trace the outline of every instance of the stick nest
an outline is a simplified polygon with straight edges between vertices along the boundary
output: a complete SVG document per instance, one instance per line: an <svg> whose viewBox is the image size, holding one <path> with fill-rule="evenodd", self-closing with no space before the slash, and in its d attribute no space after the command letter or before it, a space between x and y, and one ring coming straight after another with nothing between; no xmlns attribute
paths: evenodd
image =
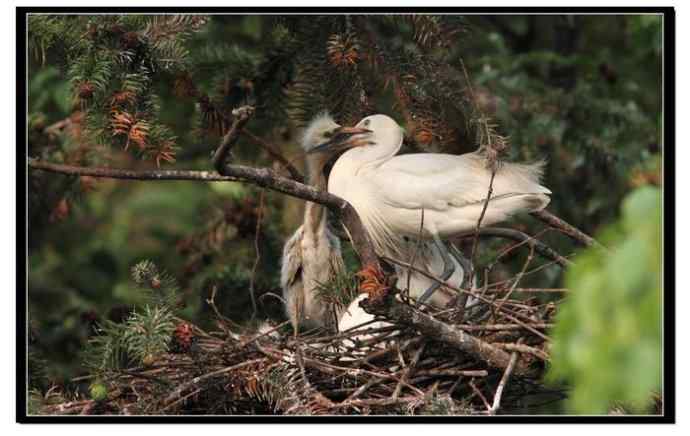
<svg viewBox="0 0 690 436"><path fill-rule="evenodd" d="M181 320L173 336L171 351L154 357L147 365L112 372L98 381L100 398L65 401L65 396L50 390L44 399L41 414L240 414L335 415L348 414L467 415L524 412L527 408L563 398L561 393L544 387L541 381L546 362L549 358L547 331L555 311L555 305L539 303L537 298L512 299L510 295L519 295L521 290L497 287L471 292L481 296L468 308L451 307L433 312L419 311L393 294L375 306L366 299L362 304L368 311L377 313L377 321L386 321L383 327L372 328L371 323L337 334L321 331L311 332L295 337L284 324L274 327L263 326L257 331L240 327L226 319L217 321L217 330L208 332Z"/></svg>

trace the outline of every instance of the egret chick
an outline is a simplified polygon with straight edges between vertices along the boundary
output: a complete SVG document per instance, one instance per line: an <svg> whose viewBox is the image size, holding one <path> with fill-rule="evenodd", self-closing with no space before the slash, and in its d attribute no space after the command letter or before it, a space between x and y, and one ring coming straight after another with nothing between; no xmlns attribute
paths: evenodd
<svg viewBox="0 0 690 436"><path fill-rule="evenodd" d="M326 283L333 275L344 272L344 266L339 238L328 228L326 207L316 203L306 202L303 223L288 240L284 246L281 273L281 286L286 306L286 312L295 330L301 327L308 329L326 326L328 316L326 304L318 301L317 292L319 284ZM306 163L308 175L308 183L319 189L326 190L327 185L324 167L331 159L332 155L328 153L309 154L312 148L331 139L345 140L351 134L367 132L363 129L342 128L327 114L321 114L309 123L304 133L301 144L306 153Z"/></svg>

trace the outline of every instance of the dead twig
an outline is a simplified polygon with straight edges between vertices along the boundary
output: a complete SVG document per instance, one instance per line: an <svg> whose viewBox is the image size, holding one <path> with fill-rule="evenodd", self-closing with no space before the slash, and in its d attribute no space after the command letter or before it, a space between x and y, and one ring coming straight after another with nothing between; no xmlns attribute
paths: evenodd
<svg viewBox="0 0 690 436"><path fill-rule="evenodd" d="M181 399L183 393L190 388L198 388L203 381L216 377L239 368L251 365L261 361L261 359L254 359L223 368L194 378L188 382L181 385L171 393L164 399L163 403L166 407L176 400Z"/></svg>
<svg viewBox="0 0 690 436"><path fill-rule="evenodd" d="M568 236L572 239L587 247L594 246L605 249L607 248L590 236L586 234L557 216L545 210L540 211L532 212L530 215L558 230Z"/></svg>
<svg viewBox="0 0 690 436"><path fill-rule="evenodd" d="M499 237L513 240L521 243L525 243L531 247L534 247L534 250L541 255L556 262L559 266L564 267L572 265L573 263L537 239L525 233L513 229L493 227L484 227L478 230L479 235L490 237Z"/></svg>
<svg viewBox="0 0 690 436"><path fill-rule="evenodd" d="M488 415L495 415L500 406L501 398L505 387L516 364L517 360L517 353L513 352L511 356L509 365L505 370L497 388L492 405L488 410Z"/></svg>
<svg viewBox="0 0 690 436"><path fill-rule="evenodd" d="M253 321L257 314L258 310L256 302L255 289L255 282L257 267L258 267L261 256L259 244L259 239L262 221L265 205L265 192L263 189L260 194L259 207L257 218L254 241L255 258L250 278L250 286L249 290L252 307L253 313L252 311L251 321Z"/></svg>
<svg viewBox="0 0 690 436"><path fill-rule="evenodd" d="M395 322L412 326L425 336L446 343L483 361L490 366L503 369L509 365L510 355L504 351L465 332L436 319L394 299L390 298L384 304L372 305L365 299L362 303L368 312L383 315ZM517 372L523 373L527 371L527 366L518 365Z"/></svg>
<svg viewBox="0 0 690 436"><path fill-rule="evenodd" d="M482 210L479 217L477 221L476 227L474 231L474 236L472 245L472 249L470 258L471 260L471 268L469 280L469 283L473 283L475 275L475 270L474 266L476 262L476 253L481 223L483 219L489 203L491 196L493 192L493 184L495 177L496 172L496 168L493 167L489 184L486 198L484 202Z"/></svg>
<svg viewBox="0 0 690 436"><path fill-rule="evenodd" d="M400 381L397 385L395 390L391 398L397 398L402 391L403 383L406 383L410 377L411 374L418 362L423 352L425 347L425 343L422 343L420 346L402 375Z"/></svg>
<svg viewBox="0 0 690 436"><path fill-rule="evenodd" d="M265 150L266 150L271 157L282 165L288 172L293 180L301 183L305 183L304 177L294 165L278 151L278 149L266 141L250 132L246 127L241 130L243 134Z"/></svg>

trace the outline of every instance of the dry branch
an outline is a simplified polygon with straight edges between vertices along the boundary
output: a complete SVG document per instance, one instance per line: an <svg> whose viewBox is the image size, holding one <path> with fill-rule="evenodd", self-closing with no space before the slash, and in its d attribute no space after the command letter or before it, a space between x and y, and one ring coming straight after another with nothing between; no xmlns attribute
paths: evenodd
<svg viewBox="0 0 690 436"><path fill-rule="evenodd" d="M383 304L372 305L366 300L360 303L368 312L383 316L397 323L412 326L425 336L445 343L456 348L460 351L465 352L484 362L491 367L503 369L507 368L510 362L510 354L461 330L436 319L407 305L390 298ZM527 367L521 363L516 367L516 373L523 373L527 372Z"/></svg>
<svg viewBox="0 0 690 436"><path fill-rule="evenodd" d="M593 238L568 223L562 219L545 210L540 211L532 212L530 215L558 230L570 237L574 240L585 246L595 246L601 248L606 248Z"/></svg>
<svg viewBox="0 0 690 436"><path fill-rule="evenodd" d="M572 262L562 256L542 242L527 234L514 229L491 227L486 227L479 229L479 235L487 237L499 237L513 240L517 242L524 243L528 245L541 255L556 262L559 266L564 267L572 265Z"/></svg>
<svg viewBox="0 0 690 436"><path fill-rule="evenodd" d="M209 182L214 181L229 181L250 183L295 197L321 204L327 207L334 216L340 219L349 232L353 246L363 265L373 265L379 268L379 262L367 233L353 207L344 200L328 193L279 175L272 169L251 167L225 163L231 148L236 142L243 127L251 115L251 110L239 111L231 127L213 156L213 164L219 172L178 170L145 170L141 171L120 169L81 167L42 162L35 159L28 159L29 168L70 175L81 175L105 178L132 180L193 180Z"/></svg>

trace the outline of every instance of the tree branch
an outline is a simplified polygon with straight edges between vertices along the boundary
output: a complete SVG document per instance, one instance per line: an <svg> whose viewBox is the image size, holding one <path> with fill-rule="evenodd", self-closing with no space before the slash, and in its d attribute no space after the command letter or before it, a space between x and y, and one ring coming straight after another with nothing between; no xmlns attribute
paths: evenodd
<svg viewBox="0 0 690 436"><path fill-rule="evenodd" d="M562 267L566 267L572 265L572 262L559 254L554 250L537 239L527 234L514 229L491 227L486 227L479 229L479 236L487 236L500 237L527 244L528 246L533 247L536 252L545 257L552 260Z"/></svg>
<svg viewBox="0 0 690 436"><path fill-rule="evenodd" d="M301 183L305 182L304 176L299 171L291 162L280 153L276 147L250 132L247 128L243 128L242 133L265 150L272 158L280 163L289 173L292 179Z"/></svg>
<svg viewBox="0 0 690 436"><path fill-rule="evenodd" d="M215 172L209 171L183 170L132 170L112 168L96 167L86 167L51 163L30 158L28 161L28 168L67 175L80 176L90 176L100 178L105 178L129 180L154 181L191 180L205 182L225 181L242 182L246 182L236 177L226 176L222 176Z"/></svg>
<svg viewBox="0 0 690 436"><path fill-rule="evenodd" d="M378 315L382 315L393 322L412 326L425 336L445 343L471 355L485 362L492 367L506 370L511 364L511 354L489 343L475 337L460 329L455 328L424 313L416 310L410 306L395 300L395 298L387 298L383 304L373 304L367 299L359 303L367 312ZM516 374L523 374L528 371L527 365L519 360L515 368Z"/></svg>
<svg viewBox="0 0 690 436"><path fill-rule="evenodd" d="M380 264L368 235L355 210L347 201L328 193L279 175L274 170L267 168L256 168L240 165L224 164L232 147L237 140L242 127L248 121L242 116L237 116L231 128L214 154L213 161L214 166L221 169L220 174L208 171L172 170L146 170L142 171L121 169L81 167L43 162L33 159L28 160L29 168L63 174L131 180L161 180L229 181L249 183L288 195L324 205L337 218L344 224L351 236L351 242L363 265L371 264L380 268Z"/></svg>
<svg viewBox="0 0 690 436"><path fill-rule="evenodd" d="M542 210L540 211L532 212L530 215L565 234L581 244L588 247L592 246L596 246L600 248L606 248L593 238L561 219L546 210Z"/></svg>

